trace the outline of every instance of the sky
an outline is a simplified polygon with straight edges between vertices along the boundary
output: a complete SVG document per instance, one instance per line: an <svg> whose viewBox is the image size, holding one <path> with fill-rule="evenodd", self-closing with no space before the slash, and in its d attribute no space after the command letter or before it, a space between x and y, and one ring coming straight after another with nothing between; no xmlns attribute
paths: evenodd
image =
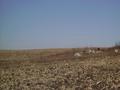
<svg viewBox="0 0 120 90"><path fill-rule="evenodd" d="M0 0L0 49L27 49L48 48L62 48L79 47L94 46L107 47L111 46L115 43L120 41L120 0Z"/></svg>

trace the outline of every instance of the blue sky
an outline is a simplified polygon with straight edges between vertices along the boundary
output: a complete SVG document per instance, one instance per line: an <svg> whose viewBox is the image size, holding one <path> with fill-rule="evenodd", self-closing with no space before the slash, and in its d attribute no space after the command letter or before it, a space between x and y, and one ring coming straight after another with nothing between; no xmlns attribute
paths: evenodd
<svg viewBox="0 0 120 90"><path fill-rule="evenodd" d="M103 46L101 47L111 46L116 42L120 41L120 0L0 0L0 49L23 49L44 48L58 48L75 47L94 46Z"/></svg>

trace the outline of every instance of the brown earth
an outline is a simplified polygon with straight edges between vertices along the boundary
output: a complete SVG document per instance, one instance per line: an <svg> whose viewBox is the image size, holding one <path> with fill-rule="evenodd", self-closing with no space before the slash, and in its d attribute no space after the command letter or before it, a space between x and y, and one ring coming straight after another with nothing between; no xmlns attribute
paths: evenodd
<svg viewBox="0 0 120 90"><path fill-rule="evenodd" d="M1 50L0 53L0 90L120 90L120 53L115 53L113 48L102 48L102 53L94 54L89 54L85 52L87 48L78 49L73 48L75 49L55 49L25 50L12 50L5 50ZM84 52L81 57L74 57L74 53L77 52L82 52L80 51Z"/></svg>

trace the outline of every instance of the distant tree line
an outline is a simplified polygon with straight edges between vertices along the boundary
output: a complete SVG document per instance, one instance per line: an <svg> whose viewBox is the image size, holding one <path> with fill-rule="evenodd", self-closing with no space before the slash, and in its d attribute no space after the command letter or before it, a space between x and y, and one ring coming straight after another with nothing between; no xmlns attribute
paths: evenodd
<svg viewBox="0 0 120 90"><path fill-rule="evenodd" d="M115 43L115 47L116 47L120 48L120 41Z"/></svg>

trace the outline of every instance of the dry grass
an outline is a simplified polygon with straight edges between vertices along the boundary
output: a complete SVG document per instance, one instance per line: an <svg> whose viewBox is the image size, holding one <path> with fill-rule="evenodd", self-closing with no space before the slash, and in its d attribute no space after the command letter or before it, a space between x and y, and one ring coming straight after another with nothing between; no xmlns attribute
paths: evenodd
<svg viewBox="0 0 120 90"><path fill-rule="evenodd" d="M33 59L27 58L31 60L7 60L9 59L4 60L0 60L0 90L120 90L120 54L116 54L118 55L109 52L99 55L86 55L82 57L78 58L75 58L69 55L72 55L72 51L71 53L70 51L68 55L68 50L63 53L62 51L46 56L45 57L43 54L44 58L38 58L39 54L33 54L34 57L36 56L38 57ZM32 54L24 53L27 57ZM16 54L18 54L17 58L20 58L18 53ZM6 58L5 55L4 58ZM22 53L21 56L23 55ZM40 60L43 59L45 60Z"/></svg>

